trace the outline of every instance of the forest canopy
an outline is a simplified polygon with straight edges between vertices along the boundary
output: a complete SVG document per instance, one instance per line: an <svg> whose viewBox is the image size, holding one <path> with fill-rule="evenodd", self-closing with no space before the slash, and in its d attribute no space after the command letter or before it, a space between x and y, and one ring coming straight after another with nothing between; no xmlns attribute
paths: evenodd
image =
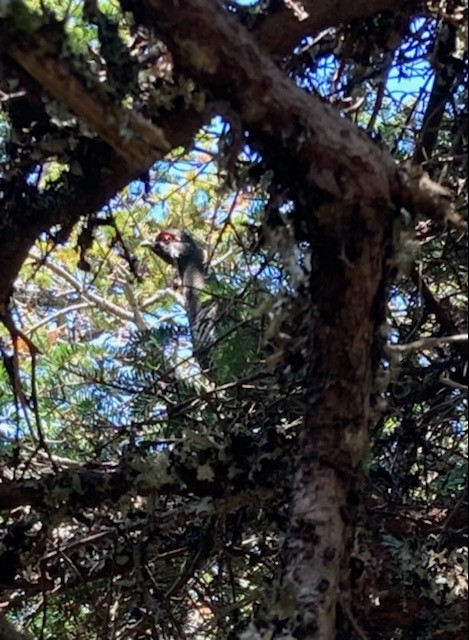
<svg viewBox="0 0 469 640"><path fill-rule="evenodd" d="M249 1L221 0L0 0L0 640L190 639L197 640L397 640L458 639L467 637L467 3L462 0Z"/></svg>

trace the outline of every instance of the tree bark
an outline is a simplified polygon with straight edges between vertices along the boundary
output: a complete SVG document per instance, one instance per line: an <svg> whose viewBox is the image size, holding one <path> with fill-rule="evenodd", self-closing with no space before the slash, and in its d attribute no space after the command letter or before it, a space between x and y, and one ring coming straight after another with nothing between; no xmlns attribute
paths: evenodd
<svg viewBox="0 0 469 640"><path fill-rule="evenodd" d="M332 640L350 631L347 620L340 624L346 628L338 629L336 614L338 605L345 612L349 611L350 594L349 561L356 509L358 503L357 484L363 475L362 468L368 447L368 425L377 329L384 316L387 243L388 228L384 225L375 231L362 225L361 233L349 228L356 239L346 245L341 236L325 228L320 229L313 240L313 262L311 280L311 314L309 318L311 365L307 394L308 409L299 437L300 443L290 530L286 544L283 590L296 593L298 620L292 626L293 637L305 640ZM354 221L355 228L361 226L357 217Z"/></svg>
<svg viewBox="0 0 469 640"><path fill-rule="evenodd" d="M302 8L297 12L286 6L262 19L254 26L254 34L262 49L275 57L280 58L289 54L294 46L299 44L301 40L307 36L313 36L324 29L349 23L353 20L360 20L384 12L395 12L422 4L417 1L410 2L406 0L356 0L352 3L345 0L336 0L325 2L318 2L314 0L304 0L293 3Z"/></svg>

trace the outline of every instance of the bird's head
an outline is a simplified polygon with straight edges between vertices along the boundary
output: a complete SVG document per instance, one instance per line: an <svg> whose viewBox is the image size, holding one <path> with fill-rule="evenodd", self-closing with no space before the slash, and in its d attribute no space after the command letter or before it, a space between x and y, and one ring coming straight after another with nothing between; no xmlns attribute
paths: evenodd
<svg viewBox="0 0 469 640"><path fill-rule="evenodd" d="M188 266L192 266L203 269L203 253L192 237L187 233L178 229L167 229L159 232L153 242L145 242L143 246L149 246L153 252L169 264L173 266L177 266L182 273Z"/></svg>

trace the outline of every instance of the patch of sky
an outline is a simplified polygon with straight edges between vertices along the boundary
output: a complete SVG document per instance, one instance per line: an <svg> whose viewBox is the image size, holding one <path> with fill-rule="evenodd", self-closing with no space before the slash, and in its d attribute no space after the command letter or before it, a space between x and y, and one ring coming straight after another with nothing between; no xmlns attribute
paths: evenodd
<svg viewBox="0 0 469 640"><path fill-rule="evenodd" d="M404 117L405 110L413 109L410 125L404 132L397 146L399 151L408 152L413 148L415 131L419 129L426 106L433 79L433 73L428 57L428 51L436 22L420 18L413 21L409 28L409 33L403 40L401 45L394 54L393 63L386 77L386 90L380 115L376 121L375 129L386 128L393 119ZM333 54L318 58L313 70L307 69L297 81L299 85L310 91L315 91L326 97L333 96L339 97L343 92L348 96L347 85L348 80L346 73L342 75L339 83L337 76L339 69L339 61ZM375 99L376 77L359 82L354 89L358 92L357 96L366 91L367 100L372 105ZM298 48L297 54L310 49L314 41L313 37L306 37ZM368 118L359 118L359 124L366 126Z"/></svg>
<svg viewBox="0 0 469 640"><path fill-rule="evenodd" d="M162 222L168 213L168 201L173 194L195 180L204 177L216 176L217 168L212 159L218 150L218 138L225 124L220 117L216 117L204 129L204 133L198 141L196 148L189 154L174 160L162 160L157 163L152 172L150 198L151 205L150 214L155 221ZM195 191L194 204L201 207L206 207L209 200L207 193L202 189ZM136 186L135 193L141 193L141 187ZM204 161L201 156L204 152L208 156Z"/></svg>
<svg viewBox="0 0 469 640"><path fill-rule="evenodd" d="M433 76L426 45L421 43L427 43L435 24L422 19L416 19L410 26L410 34L395 53L393 65L388 76L388 91L395 100L408 102L418 97L423 89L428 89Z"/></svg>
<svg viewBox="0 0 469 640"><path fill-rule="evenodd" d="M194 196L194 203L198 206L204 208L208 206L210 202L210 197L208 193L202 189L201 189L197 191L196 192Z"/></svg>
<svg viewBox="0 0 469 640"><path fill-rule="evenodd" d="M41 174L42 170L42 169L41 165L37 165L36 167L32 169L26 178L26 183L29 185L33 186L37 184Z"/></svg>
<svg viewBox="0 0 469 640"><path fill-rule="evenodd" d="M467 422L465 419L460 421L454 420L450 420L450 424L452 428L454 435L462 440L466 439L467 429ZM455 390L452 395L457 398L461 398L461 393Z"/></svg>
<svg viewBox="0 0 469 640"><path fill-rule="evenodd" d="M0 442L6 442L11 443L11 442L17 433L19 437L23 437L24 431L18 428L18 427L15 423L17 419L16 414L16 409L13 403L11 403L11 411L6 411L4 407L2 413L7 414L11 414L11 417L7 415L8 422L0 422Z"/></svg>

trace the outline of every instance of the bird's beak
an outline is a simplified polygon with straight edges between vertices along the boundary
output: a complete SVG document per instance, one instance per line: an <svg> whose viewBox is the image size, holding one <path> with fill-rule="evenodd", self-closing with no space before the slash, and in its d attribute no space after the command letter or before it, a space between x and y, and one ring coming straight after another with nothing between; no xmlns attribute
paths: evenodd
<svg viewBox="0 0 469 640"><path fill-rule="evenodd" d="M151 241L143 241L140 246L143 247L151 248L152 249L154 245Z"/></svg>

